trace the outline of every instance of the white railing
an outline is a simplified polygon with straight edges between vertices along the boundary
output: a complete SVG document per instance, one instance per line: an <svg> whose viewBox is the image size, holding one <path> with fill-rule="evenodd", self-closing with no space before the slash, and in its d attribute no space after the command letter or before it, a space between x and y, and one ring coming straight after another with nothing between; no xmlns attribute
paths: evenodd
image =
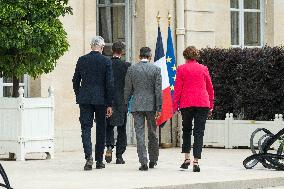
<svg viewBox="0 0 284 189"><path fill-rule="evenodd" d="M20 88L19 93L20 94L19 98L0 98L0 153L5 154L9 153L16 156L16 160L25 160L25 155L28 153L41 152L46 153L48 159L54 157L54 91L50 86L49 91L49 98L24 98L24 92L23 88Z"/></svg>

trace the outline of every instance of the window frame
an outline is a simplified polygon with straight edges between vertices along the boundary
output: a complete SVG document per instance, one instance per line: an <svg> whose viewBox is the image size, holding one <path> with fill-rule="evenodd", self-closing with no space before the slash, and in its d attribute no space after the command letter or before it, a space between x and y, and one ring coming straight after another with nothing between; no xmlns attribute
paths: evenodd
<svg viewBox="0 0 284 189"><path fill-rule="evenodd" d="M4 96L4 87L12 87L13 85L13 83L4 83L3 81L3 77L0 77L0 98L3 98ZM24 97L28 97L28 76L26 75L24 75L24 81L23 83L19 83L19 87L24 87Z"/></svg>
<svg viewBox="0 0 284 189"><path fill-rule="evenodd" d="M131 62L133 55L131 50L133 45L132 44L132 21L133 5L132 0L125 0L125 3L108 3L110 4L105 3L103 4L99 3L99 0L96 0L97 4L96 2L96 31L98 35L99 33L99 8L104 7L125 7L125 49L125 57L126 61ZM106 43L106 45L110 46L114 43Z"/></svg>
<svg viewBox="0 0 284 189"><path fill-rule="evenodd" d="M244 0L238 0L239 6L239 8L231 8L231 3L230 6L230 18L231 18L231 12L238 12L239 14L239 37L239 45L232 45L232 41L230 41L231 47L252 48L259 48L263 47L264 43L264 20L265 22L264 16L265 10L264 12L265 5L264 0L259 0L260 4L260 8L258 9L244 9ZM260 13L260 45L258 46L248 46L244 44L244 18L245 12L253 12ZM230 19L230 23L231 23L231 19ZM232 33L231 34L232 36Z"/></svg>

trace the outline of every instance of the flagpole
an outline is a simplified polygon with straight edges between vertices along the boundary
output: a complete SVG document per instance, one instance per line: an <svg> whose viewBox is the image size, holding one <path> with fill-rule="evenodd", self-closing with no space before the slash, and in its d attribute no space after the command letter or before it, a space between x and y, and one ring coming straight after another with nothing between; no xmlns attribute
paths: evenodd
<svg viewBox="0 0 284 189"><path fill-rule="evenodd" d="M160 27L160 21L161 17L159 11L158 12L158 13L156 17L157 19L158 27ZM161 147L161 126L159 126L159 147Z"/></svg>
<svg viewBox="0 0 284 189"><path fill-rule="evenodd" d="M157 20L158 26L160 26L160 21L161 17L159 12L158 10L157 18L156 16Z"/></svg>
<svg viewBox="0 0 284 189"><path fill-rule="evenodd" d="M170 135L171 139L170 137L171 143L173 146L173 130L172 123L173 125L172 119L171 117L170 122ZM171 19L172 17L169 11L168 12L168 27L172 26L171 25Z"/></svg>
<svg viewBox="0 0 284 189"><path fill-rule="evenodd" d="M169 11L168 13L168 25L170 28L171 24L171 19L172 17Z"/></svg>

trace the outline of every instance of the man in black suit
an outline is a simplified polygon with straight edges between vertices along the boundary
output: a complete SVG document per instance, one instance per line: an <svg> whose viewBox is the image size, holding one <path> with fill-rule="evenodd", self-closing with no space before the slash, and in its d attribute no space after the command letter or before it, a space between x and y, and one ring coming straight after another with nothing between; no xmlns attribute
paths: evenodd
<svg viewBox="0 0 284 189"><path fill-rule="evenodd" d="M125 77L128 69L131 65L130 63L122 61L121 57L125 48L125 46L122 42L118 41L113 44L112 49L113 53L113 57L111 58L112 62L112 66L114 79L114 92L113 111L113 115L107 120L106 137L106 143L107 149L105 157L106 162L109 163L112 161L112 150L114 147L114 127L117 126L117 131L116 154L116 164L124 164L125 162L122 157L122 156L126 149L127 143L126 128L127 112L127 108L125 107L124 96Z"/></svg>
<svg viewBox="0 0 284 189"><path fill-rule="evenodd" d="M91 134L91 129L93 125L94 115L95 112L96 126L96 137L95 154L96 168L99 169L105 168L103 162L103 158L105 142L106 117L110 117L112 114L112 103L113 99L112 95L113 91L113 76L111 60L101 54L105 45L103 37L97 36L92 39L91 46L92 51L89 53L79 58L75 70L73 78L73 87L76 97L76 101L80 108L80 119L82 135L82 141L85 155L86 163L83 170L91 170L93 163L92 151Z"/></svg>

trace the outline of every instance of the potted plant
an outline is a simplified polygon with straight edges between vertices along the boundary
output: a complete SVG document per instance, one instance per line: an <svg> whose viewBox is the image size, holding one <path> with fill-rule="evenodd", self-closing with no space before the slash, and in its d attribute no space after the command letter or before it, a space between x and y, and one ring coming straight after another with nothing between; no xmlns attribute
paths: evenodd
<svg viewBox="0 0 284 189"><path fill-rule="evenodd" d="M53 91L50 89L50 98L23 98L23 90L19 89L19 79L25 74L35 78L44 73L49 73L55 68L57 60L68 50L69 45L67 39L67 35L59 18L68 14L72 14L72 9L68 4L68 0L58 0L54 1L42 0L33 1L17 0L0 1L0 73L0 77L12 78L13 82L13 98L0 98L0 151L16 154L16 159L23 160L25 153L32 152L47 152L51 157L53 152L53 121Z"/></svg>

